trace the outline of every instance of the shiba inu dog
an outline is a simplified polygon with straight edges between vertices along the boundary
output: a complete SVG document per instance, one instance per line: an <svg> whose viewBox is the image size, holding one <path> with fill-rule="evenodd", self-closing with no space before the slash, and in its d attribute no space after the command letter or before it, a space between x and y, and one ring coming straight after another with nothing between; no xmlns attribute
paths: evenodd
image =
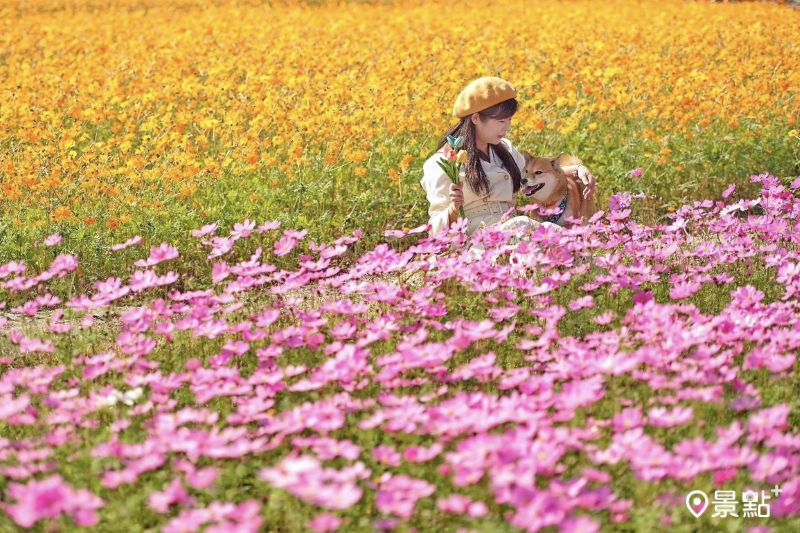
<svg viewBox="0 0 800 533"><path fill-rule="evenodd" d="M585 185L579 180L563 172L562 166L581 164L581 160L576 157L562 154L553 159L532 156L525 151L525 165L522 173L521 186L521 192L540 206L549 209L561 207L562 213L550 216L542 216L534 211L527 214L538 221L548 221L564 227L567 217L581 218L584 222L597 212L594 198L588 200L584 198Z"/></svg>

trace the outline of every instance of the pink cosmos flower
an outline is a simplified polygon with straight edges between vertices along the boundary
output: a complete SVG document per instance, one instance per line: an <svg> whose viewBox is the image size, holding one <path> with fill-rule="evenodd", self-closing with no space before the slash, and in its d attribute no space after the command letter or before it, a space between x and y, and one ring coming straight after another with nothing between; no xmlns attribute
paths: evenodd
<svg viewBox="0 0 800 533"><path fill-rule="evenodd" d="M777 517L795 515L800 511L800 478L795 474L789 481L782 484L781 487L782 491L779 496L771 507L772 514Z"/></svg>
<svg viewBox="0 0 800 533"><path fill-rule="evenodd" d="M641 426L643 423L642 410L639 408L626 408L612 419L615 431L623 432L633 428Z"/></svg>
<svg viewBox="0 0 800 533"><path fill-rule="evenodd" d="M642 176L643 170L640 166L630 172L630 176L634 178L638 178Z"/></svg>
<svg viewBox="0 0 800 533"><path fill-rule="evenodd" d="M593 298L591 295L579 298L570 302L569 307L570 310L575 311L588 308L594 308L594 303Z"/></svg>
<svg viewBox="0 0 800 533"><path fill-rule="evenodd" d="M736 185L732 183L724 191L723 190L722 197L727 199L734 191L736 187Z"/></svg>
<svg viewBox="0 0 800 533"><path fill-rule="evenodd" d="M111 252L116 251L124 249L132 246L142 244L143 240L140 236L136 236L132 238L125 241L124 243L112 245L109 249Z"/></svg>
<svg viewBox="0 0 800 533"><path fill-rule="evenodd" d="M347 251L347 247L343 245L338 245L336 246L328 247L321 251L320 256L321 259L326 259L338 256L342 254Z"/></svg>
<svg viewBox="0 0 800 533"><path fill-rule="evenodd" d="M163 533L184 533L197 531L205 524L209 521L207 513L195 513L187 511L183 511L176 517L170 520L163 528Z"/></svg>
<svg viewBox="0 0 800 533"><path fill-rule="evenodd" d="M0 267L0 280L10 275L17 274L23 274L26 269L25 262L20 262L12 261L1 266Z"/></svg>
<svg viewBox="0 0 800 533"><path fill-rule="evenodd" d="M162 243L160 246L151 248L150 257L146 260L140 260L133 263L137 266L142 267L148 267L153 266L167 260L176 259L179 255L178 250L166 243Z"/></svg>
<svg viewBox="0 0 800 533"><path fill-rule="evenodd" d="M786 404L780 404L770 408L764 409L752 415L748 421L748 435L747 440L750 442L760 442L777 429L783 429L787 427L787 418L791 408Z"/></svg>
<svg viewBox="0 0 800 533"><path fill-rule="evenodd" d="M373 449L373 455L378 462L391 466L399 466L401 462L401 454L391 447L386 445L379 445Z"/></svg>
<svg viewBox="0 0 800 533"><path fill-rule="evenodd" d="M359 457L361 452L361 448L348 440L338 441L333 438L322 437L310 443L310 445L315 454L322 460L331 460L337 457L341 457L348 460L353 461Z"/></svg>
<svg viewBox="0 0 800 533"><path fill-rule="evenodd" d="M191 231L191 236L198 238L206 236L212 234L217 230L218 226L216 223L213 223L208 225L204 225L201 229L197 230L197 229Z"/></svg>
<svg viewBox="0 0 800 533"><path fill-rule="evenodd" d="M713 479L714 483L719 486L723 486L729 481L734 480L737 476L737 469L733 468L728 468L720 470L714 472Z"/></svg>
<svg viewBox="0 0 800 533"><path fill-rule="evenodd" d="M11 308L11 313L22 313L30 317L35 316L38 310L38 304L34 301L27 301L23 306Z"/></svg>
<svg viewBox="0 0 800 533"><path fill-rule="evenodd" d="M49 247L54 246L61 243L62 239L60 235L57 233L49 236L43 241L45 245Z"/></svg>
<svg viewBox="0 0 800 533"><path fill-rule="evenodd" d="M207 241L202 241L203 244L207 244L212 246L212 252L206 257L210 260L227 254L233 247L236 241L232 238L218 237L214 237L211 242Z"/></svg>
<svg viewBox="0 0 800 533"><path fill-rule="evenodd" d="M298 244L297 240L287 236L284 236L279 240L275 242L274 247L274 252L276 256L284 256L290 253Z"/></svg>
<svg viewBox="0 0 800 533"><path fill-rule="evenodd" d="M140 292L153 287L157 286L158 275L154 271L150 270L141 271L136 269L129 280L130 289L134 292Z"/></svg>
<svg viewBox="0 0 800 533"><path fill-rule="evenodd" d="M87 491L82 489L77 491L63 481L59 475L53 475L40 481L32 480L26 485L10 483L7 490L9 498L16 500L16 503L7 506L5 511L20 527L29 528L42 519L56 519L62 514L70 514L78 526L87 527L97 524L98 518L95 511L104 505L103 501Z"/></svg>
<svg viewBox="0 0 800 533"><path fill-rule="evenodd" d="M752 462L749 466L751 473L751 480L758 482L762 482L779 473L784 471L789 464L787 458L776 454L766 454L758 457L758 460Z"/></svg>
<svg viewBox="0 0 800 533"><path fill-rule="evenodd" d="M18 398L14 399L10 393L6 394L0 395L0 420L6 420L13 416L23 412L30 406L30 396L26 394L22 394Z"/></svg>
<svg viewBox="0 0 800 533"><path fill-rule="evenodd" d="M688 282L680 282L673 285L670 289L670 299L675 300L684 299L689 297L700 290L702 286L700 283Z"/></svg>
<svg viewBox="0 0 800 533"><path fill-rule="evenodd" d="M207 468L202 468L187 474L186 480L190 487L200 490L205 489L211 486L216 478L217 474L216 468L212 467L205 467Z"/></svg>
<svg viewBox="0 0 800 533"><path fill-rule="evenodd" d="M290 238L297 240L301 240L308 234L308 230L301 230L297 231L297 230L286 229L284 232L284 236Z"/></svg>
<svg viewBox="0 0 800 533"><path fill-rule="evenodd" d="M731 296L736 305L742 308L750 308L758 304L764 297L764 293L752 286L746 285L746 286L737 288L731 292Z"/></svg>
<svg viewBox="0 0 800 533"><path fill-rule="evenodd" d="M565 519L566 515L565 504L553 497L549 492L543 491L535 491L529 501L529 502L518 507L517 512L512 515L509 520L512 525L534 532L549 526L557 525Z"/></svg>
<svg viewBox="0 0 800 533"><path fill-rule="evenodd" d="M181 482L180 478L174 478L170 484L166 487L163 492L154 491L149 495L148 502L149 506L157 512L162 514L168 512L170 506L176 503L184 503L189 501L188 495Z"/></svg>
<svg viewBox="0 0 800 533"><path fill-rule="evenodd" d="M52 342L48 339L43 340L37 339L30 339L24 336L19 343L19 348L21 352L28 353L39 352L54 353L55 349Z"/></svg>
<svg viewBox="0 0 800 533"><path fill-rule="evenodd" d="M380 512L391 514L407 520L412 516L417 499L432 495L435 491L435 487L423 480L411 478L402 474L398 475L383 474L376 499L376 506Z"/></svg>
<svg viewBox="0 0 800 533"><path fill-rule="evenodd" d="M264 469L259 473L259 478L278 488L282 488L304 501L331 509L348 509L361 499L362 489L356 485L355 481L369 476L370 472L362 463L357 463L351 467L346 467L339 471L329 468L323 468L317 459L309 456L286 457L277 467Z"/></svg>
<svg viewBox="0 0 800 533"><path fill-rule="evenodd" d="M309 529L319 533L335 531L341 526L341 520L337 517L329 513L324 513L317 516L308 522Z"/></svg>
<svg viewBox="0 0 800 533"><path fill-rule="evenodd" d="M411 446L405 449L403 453L403 457L406 461L414 463L420 463L429 461L438 456L443 451L443 446L439 443L435 443L429 448L417 446Z"/></svg>
<svg viewBox="0 0 800 533"><path fill-rule="evenodd" d="M477 518L485 516L488 514L488 509L485 503L480 501L476 501L469 504L466 512L467 516L473 518Z"/></svg>
<svg viewBox="0 0 800 533"><path fill-rule="evenodd" d="M277 219L273 221L267 221L262 225L257 228L257 231L261 234L267 231L278 229L280 227L280 223Z"/></svg>
<svg viewBox="0 0 800 533"><path fill-rule="evenodd" d="M687 423L693 419L693 407L688 407L684 408L680 407L676 407L671 411L660 407L650 409L648 413L648 420L651 425L661 427L672 427Z"/></svg>
<svg viewBox="0 0 800 533"><path fill-rule="evenodd" d="M596 324L601 325L609 325L613 321L615 317L615 313L612 311L607 311L603 313L594 317L593 320Z"/></svg>
<svg viewBox="0 0 800 533"><path fill-rule="evenodd" d="M487 511L485 504L481 502L473 502L470 498L457 494L453 494L445 498L441 498L437 500L437 507L444 512L459 514L467 514L471 517L477 517L484 516Z"/></svg>
<svg viewBox="0 0 800 533"><path fill-rule="evenodd" d="M62 277L67 272L77 269L78 265L78 261L76 257L65 254L59 254L53 261L49 270L54 276Z"/></svg>
<svg viewBox="0 0 800 533"><path fill-rule="evenodd" d="M600 530L600 524L594 519L584 516L573 518L568 518L561 523L559 527L559 533L598 533Z"/></svg>
<svg viewBox="0 0 800 533"><path fill-rule="evenodd" d="M243 223L235 223L234 228L230 233L233 239L237 240L241 238L245 238L250 236L255 225L255 221L250 221L246 218Z"/></svg>

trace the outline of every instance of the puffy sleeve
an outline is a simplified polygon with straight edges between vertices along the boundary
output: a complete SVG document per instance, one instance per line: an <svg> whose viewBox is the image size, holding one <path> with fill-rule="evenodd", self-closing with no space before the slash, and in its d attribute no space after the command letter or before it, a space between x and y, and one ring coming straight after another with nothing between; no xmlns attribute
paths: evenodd
<svg viewBox="0 0 800 533"><path fill-rule="evenodd" d="M440 156L437 152L423 164L423 176L420 182L426 193L426 197L429 203L428 209L430 229L431 234L434 234L449 226L449 218L448 207L450 203L449 190L451 181L445 172L441 169L437 163Z"/></svg>

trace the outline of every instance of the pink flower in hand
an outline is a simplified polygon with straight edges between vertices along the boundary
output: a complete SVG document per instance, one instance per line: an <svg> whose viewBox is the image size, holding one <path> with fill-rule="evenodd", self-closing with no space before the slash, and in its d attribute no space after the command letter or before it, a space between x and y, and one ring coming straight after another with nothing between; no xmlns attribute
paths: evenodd
<svg viewBox="0 0 800 533"><path fill-rule="evenodd" d="M445 144L444 147L444 155L447 160L453 162L451 161L456 161L457 157L457 153L456 152L449 144Z"/></svg>

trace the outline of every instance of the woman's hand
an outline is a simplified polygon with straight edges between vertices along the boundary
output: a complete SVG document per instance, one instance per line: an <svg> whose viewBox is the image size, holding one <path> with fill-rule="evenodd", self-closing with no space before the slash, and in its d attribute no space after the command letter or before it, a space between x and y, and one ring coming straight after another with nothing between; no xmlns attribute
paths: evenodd
<svg viewBox="0 0 800 533"><path fill-rule="evenodd" d="M458 208L464 205L464 201L463 184L455 184L451 183L450 187L449 194L451 201L451 209L458 212Z"/></svg>
<svg viewBox="0 0 800 533"><path fill-rule="evenodd" d="M579 164L577 172L577 177L585 186L583 193L585 199L589 200L593 198L595 194L596 179L592 174L587 167Z"/></svg>
<svg viewBox="0 0 800 533"><path fill-rule="evenodd" d="M463 184L455 184L451 183L449 193L451 203L448 207L450 224L458 220L459 216L459 208L464 205L464 201Z"/></svg>

